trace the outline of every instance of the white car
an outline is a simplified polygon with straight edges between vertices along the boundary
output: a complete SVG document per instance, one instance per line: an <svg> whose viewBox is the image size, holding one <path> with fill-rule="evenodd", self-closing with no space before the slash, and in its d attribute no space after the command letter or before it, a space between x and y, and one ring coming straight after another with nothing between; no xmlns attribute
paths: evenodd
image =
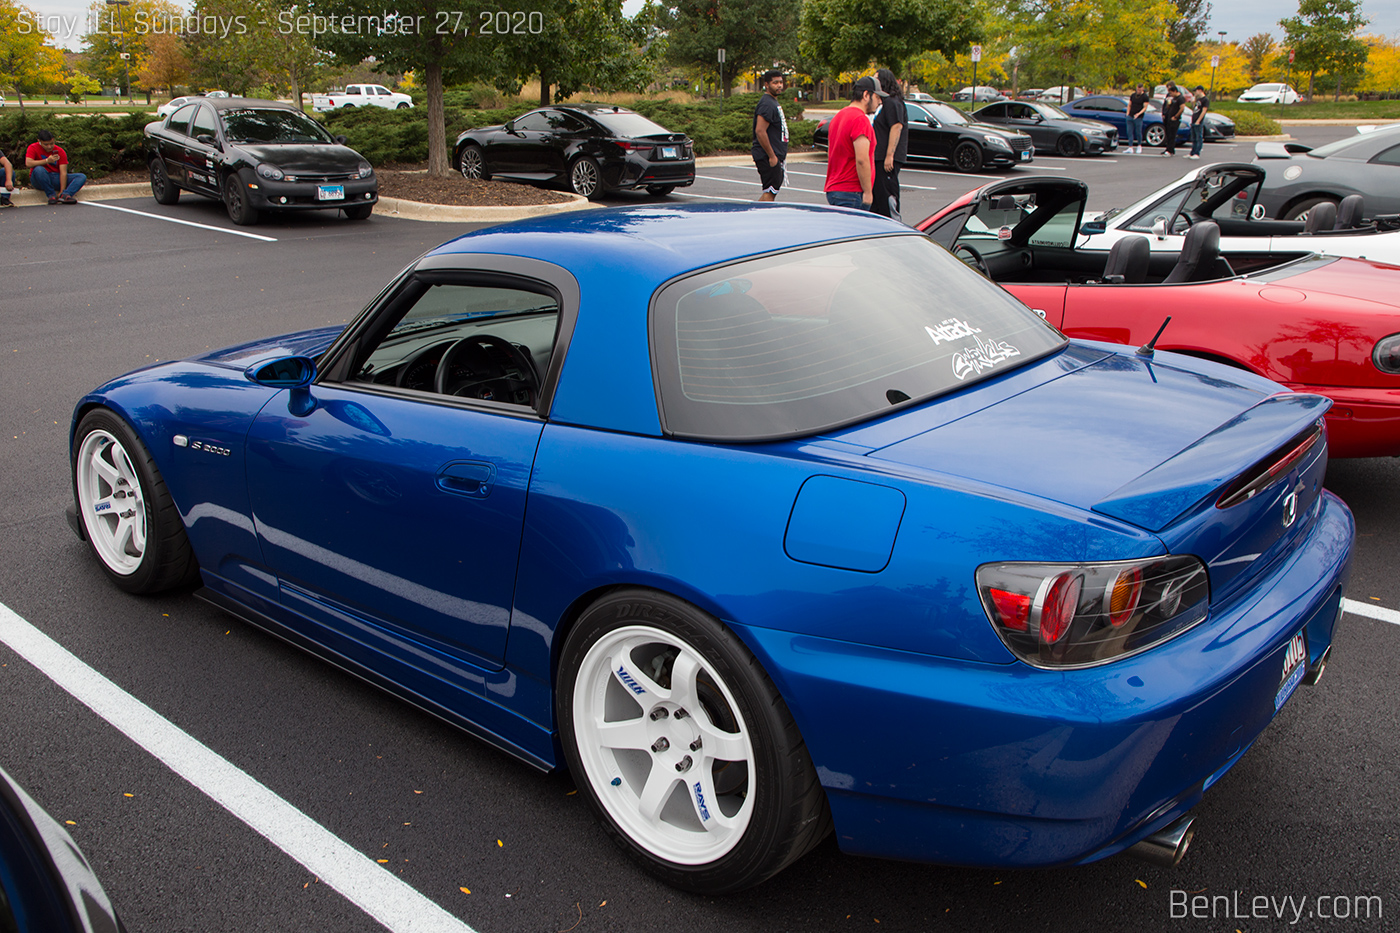
<svg viewBox="0 0 1400 933"><path fill-rule="evenodd" d="M1363 204L1354 207L1353 217L1344 205L1337 213L1296 221L1266 219L1256 198L1265 178L1264 167L1243 163L1217 163L1198 168L1126 208L1112 210L1081 224L1079 250L1110 250L1116 242L1132 236L1147 238L1150 254L1181 254L1187 230L1194 224L1211 220L1220 228L1219 252L1238 271L1245 271L1264 254L1274 259L1280 254L1304 255L1310 253L1359 258L1400 265L1400 219L1375 218L1362 228L1359 217L1366 212Z"/></svg>
<svg viewBox="0 0 1400 933"><path fill-rule="evenodd" d="M189 96L177 97L157 107L156 112L160 118L164 118L168 116L185 104L200 98L200 95L191 95Z"/></svg>
<svg viewBox="0 0 1400 933"><path fill-rule="evenodd" d="M1090 95L1086 89L1079 87L1055 86L1043 90L1036 100L1044 102L1063 103Z"/></svg>
<svg viewBox="0 0 1400 933"><path fill-rule="evenodd" d="M1240 103L1259 103L1292 104L1296 103L1300 100L1300 96L1290 85L1282 83L1262 83L1255 85L1242 93L1236 100Z"/></svg>
<svg viewBox="0 0 1400 933"><path fill-rule="evenodd" d="M372 106L389 109L409 109L414 106L410 95L391 91L382 85L352 84L345 87L343 91L333 91L327 94L316 94L312 95L313 111L324 112L341 108Z"/></svg>

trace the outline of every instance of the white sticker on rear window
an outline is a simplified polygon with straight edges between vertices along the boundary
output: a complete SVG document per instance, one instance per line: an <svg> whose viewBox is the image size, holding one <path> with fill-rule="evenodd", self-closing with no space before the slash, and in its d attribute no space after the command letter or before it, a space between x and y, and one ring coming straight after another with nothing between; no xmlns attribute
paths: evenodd
<svg viewBox="0 0 1400 933"><path fill-rule="evenodd" d="M948 341L958 340L981 332L981 328L975 328L966 322L953 318L942 320L936 327L924 326L926 331L936 345Z"/></svg>
<svg viewBox="0 0 1400 933"><path fill-rule="evenodd" d="M969 374L982 372L993 368L1006 360L1021 355L1021 350L1001 340L991 339L985 342L974 336L975 346L954 354L951 359L953 374L959 380L965 379Z"/></svg>

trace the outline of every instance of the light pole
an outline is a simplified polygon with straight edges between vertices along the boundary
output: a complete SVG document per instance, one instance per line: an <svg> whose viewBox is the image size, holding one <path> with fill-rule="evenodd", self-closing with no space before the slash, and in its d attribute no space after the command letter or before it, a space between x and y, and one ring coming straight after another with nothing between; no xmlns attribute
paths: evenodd
<svg viewBox="0 0 1400 933"><path fill-rule="evenodd" d="M1213 56L1212 67L1211 89L1208 95L1208 99L1214 101L1214 86L1220 55ZM1227 30L1219 30L1218 34L1220 38L1219 43L1221 52L1224 51L1225 38L1227 34Z"/></svg>
<svg viewBox="0 0 1400 933"><path fill-rule="evenodd" d="M123 61L125 90L128 97L128 103L132 102L131 96L129 74L129 56L126 50L125 39L125 27L123 18L119 9L118 18L121 29L121 57ZM106 4L110 6L124 7L131 5L131 0L105 0Z"/></svg>

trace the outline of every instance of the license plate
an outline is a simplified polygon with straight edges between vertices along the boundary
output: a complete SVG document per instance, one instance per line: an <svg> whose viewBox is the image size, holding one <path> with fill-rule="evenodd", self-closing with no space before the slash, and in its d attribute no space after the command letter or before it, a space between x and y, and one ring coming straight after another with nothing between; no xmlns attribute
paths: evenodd
<svg viewBox="0 0 1400 933"><path fill-rule="evenodd" d="M344 185L324 185L317 188L317 200L341 200L345 198Z"/></svg>
<svg viewBox="0 0 1400 933"><path fill-rule="evenodd" d="M1029 150L1024 150L1020 155L1021 161L1030 161L1032 157L1032 152Z"/></svg>
<svg viewBox="0 0 1400 933"><path fill-rule="evenodd" d="M675 159L679 158L679 148L675 146L663 146L660 151L661 151L661 159Z"/></svg>
<svg viewBox="0 0 1400 933"><path fill-rule="evenodd" d="M1290 641L1283 660L1281 684L1275 696L1275 710L1280 709L1301 682L1306 672L1308 657L1305 632L1300 630Z"/></svg>

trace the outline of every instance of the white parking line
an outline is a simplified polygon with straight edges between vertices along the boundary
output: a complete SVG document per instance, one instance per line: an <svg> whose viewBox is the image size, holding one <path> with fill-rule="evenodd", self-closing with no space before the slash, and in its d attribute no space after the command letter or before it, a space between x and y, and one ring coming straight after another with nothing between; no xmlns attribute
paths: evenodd
<svg viewBox="0 0 1400 933"><path fill-rule="evenodd" d="M0 640L75 698L313 873L393 933L475 933L473 929L314 821L272 791L107 679L4 605L0 603Z"/></svg>
<svg viewBox="0 0 1400 933"><path fill-rule="evenodd" d="M90 201L79 201L80 204L128 213L159 220L250 238L267 242L277 242L276 238L204 224L149 213L103 203Z"/></svg>
<svg viewBox="0 0 1400 933"><path fill-rule="evenodd" d="M734 184L758 187L762 187L762 183L758 182L712 176L707 176L695 175L697 179L713 180L730 184ZM815 191L811 189L805 189L788 186L784 186L782 190L799 191L816 194L824 194L824 191Z"/></svg>
<svg viewBox="0 0 1400 933"><path fill-rule="evenodd" d="M791 169L787 169L785 174L792 175L799 175L808 177L825 178L825 173L815 173L795 171ZM905 184L901 182L900 189L924 190L933 191L938 189L932 186L922 186Z"/></svg>
<svg viewBox="0 0 1400 933"><path fill-rule="evenodd" d="M1396 625L1400 625L1400 611L1394 610L1371 604L1349 599L1342 599L1342 607L1345 612L1387 622Z"/></svg>

